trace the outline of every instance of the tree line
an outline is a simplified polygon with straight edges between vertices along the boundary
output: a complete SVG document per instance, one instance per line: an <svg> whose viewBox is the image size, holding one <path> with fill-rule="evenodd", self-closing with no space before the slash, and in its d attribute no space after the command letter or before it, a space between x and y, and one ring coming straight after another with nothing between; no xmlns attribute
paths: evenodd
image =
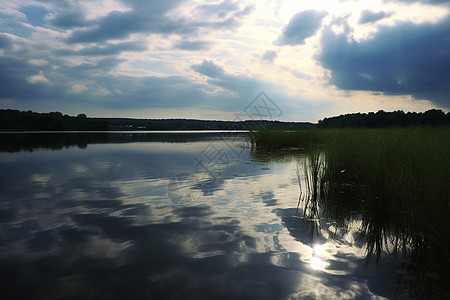
<svg viewBox="0 0 450 300"><path fill-rule="evenodd" d="M205 120L189 119L132 119L110 118L108 121L111 128L120 130L127 129L163 130L255 130L265 128L270 129L285 130L308 129L316 126L317 125L307 122L286 122L271 120L256 120L234 121Z"/></svg>
<svg viewBox="0 0 450 300"><path fill-rule="evenodd" d="M411 112L405 113L400 110L392 112L381 111L366 113L354 113L325 118L315 124L308 122L287 122L263 120L228 121L185 119L143 119L121 118L90 118L83 114L75 116L64 115L60 112L40 113L30 111L8 110L2 109L0 113L0 130L21 130L82 131L129 130L252 130L265 129L288 130L308 129L317 127L322 128L342 128L346 127L363 128L375 128L417 126L429 126L450 125L450 114L437 109L432 109L422 113Z"/></svg>
<svg viewBox="0 0 450 300"><path fill-rule="evenodd" d="M441 110L436 109L432 109L425 112L411 112L405 113L401 110L390 112L386 112L380 109L377 113L372 112L366 113L352 113L323 119L318 122L318 128L344 128L348 127L357 128L379 128L396 127L419 126L431 126L450 125L450 113L445 113Z"/></svg>
<svg viewBox="0 0 450 300"><path fill-rule="evenodd" d="M0 110L0 130L52 130L64 131L68 130L83 131L124 130L255 130L265 128L284 130L309 129L317 125L307 122L289 122L258 120L234 121L199 120L193 119L143 119L121 118L90 118L83 114L79 114L77 117L65 115L59 112L42 113L38 113L30 111L8 110Z"/></svg>
<svg viewBox="0 0 450 300"><path fill-rule="evenodd" d="M58 130L64 131L71 130L79 131L88 130L109 130L109 123L105 120L93 118L89 118L84 114L80 114L76 117L63 114L59 112L41 113L26 111L13 110L7 109L9 110L0 110L0 129L7 130L51 130L49 131Z"/></svg>

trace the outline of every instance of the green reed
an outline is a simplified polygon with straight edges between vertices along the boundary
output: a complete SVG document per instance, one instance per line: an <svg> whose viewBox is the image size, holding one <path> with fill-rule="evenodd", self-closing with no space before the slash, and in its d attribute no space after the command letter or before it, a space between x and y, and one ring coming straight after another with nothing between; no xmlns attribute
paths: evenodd
<svg viewBox="0 0 450 300"><path fill-rule="evenodd" d="M362 221L361 234L367 241L367 257L375 256L378 262L383 252L396 253L404 253L411 260L407 270L413 273L415 280L409 283L416 289L418 294L424 297L431 295L448 295L448 289L444 282L449 281L450 255L450 128L446 127L433 128L346 129L332 130L309 130L293 132L262 132L252 138L254 147L267 149L297 147L310 148L310 155L303 168L307 193L304 197L307 211L313 215L317 215L319 206L327 216L345 223L356 217L349 212L356 209L361 212L358 216Z"/></svg>
<svg viewBox="0 0 450 300"><path fill-rule="evenodd" d="M440 277L441 283L448 279L448 268L450 264L449 248L450 238L449 204L450 186L448 182L450 175L450 130L446 128L399 128L395 129L357 130L346 130L338 133L325 150L327 158L331 164L327 166L329 174L329 181L333 186L345 184L353 185L358 194L366 202L366 212L363 216L362 232L367 240L367 256L375 255L379 259L383 250L393 253L402 252L411 256L411 263L409 270L422 279L414 282L414 285L428 285L420 291L429 290L428 276ZM343 170L349 173L348 178L342 180L336 176ZM331 195L336 192L330 191Z"/></svg>

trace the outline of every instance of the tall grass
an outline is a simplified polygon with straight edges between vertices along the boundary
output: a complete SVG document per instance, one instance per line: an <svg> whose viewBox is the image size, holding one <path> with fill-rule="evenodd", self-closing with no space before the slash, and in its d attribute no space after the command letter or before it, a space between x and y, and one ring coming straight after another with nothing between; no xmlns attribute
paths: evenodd
<svg viewBox="0 0 450 300"><path fill-rule="evenodd" d="M368 257L374 255L379 259L383 250L387 250L393 253L401 252L409 254L411 261L408 269L419 279L413 282L419 295L426 297L425 291L434 290L432 295L440 293L431 277L440 279L441 287L445 286L445 282L449 277L448 269L450 265L450 223L449 219L450 207L449 203L450 189L450 130L446 128L438 128L404 129L346 130L338 133L326 148L328 180L332 187L344 184L353 185L358 194L366 203L366 212L363 216L362 232L367 239L367 249ZM346 178L338 177L342 171L348 174ZM335 195L336 191L330 190L328 195Z"/></svg>
<svg viewBox="0 0 450 300"><path fill-rule="evenodd" d="M293 132L263 132L252 141L255 147L264 148L312 147L308 161L304 166L308 195L308 211L314 214L318 212L318 204L329 216L343 219L352 217L344 211L355 205L361 212L362 223L361 234L367 240L367 258L374 256L379 260L382 252L403 253L411 260L407 271L413 273L415 280L409 282L420 297L437 296L449 296L449 289L446 284L449 279L450 255L450 127L436 128L349 129L331 130L312 130Z"/></svg>

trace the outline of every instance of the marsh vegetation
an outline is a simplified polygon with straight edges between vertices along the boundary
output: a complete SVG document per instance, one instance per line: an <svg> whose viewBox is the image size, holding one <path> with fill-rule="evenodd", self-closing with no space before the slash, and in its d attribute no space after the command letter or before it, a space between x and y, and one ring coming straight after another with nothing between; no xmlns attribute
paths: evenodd
<svg viewBox="0 0 450 300"><path fill-rule="evenodd" d="M450 188L448 181L450 177L450 127L418 128L358 129L322 129L286 132L274 131L262 131L254 133L252 137L253 152L259 149L287 149L298 148L309 153L309 158L298 168L304 177L305 192L299 199L300 211L304 218L314 219L327 218L335 221L334 228L339 228L358 225L359 237L366 242L367 261L374 259L379 263L384 255L402 254L404 258L404 266L398 271L400 283L410 296L429 299L449 297L450 241L450 204L449 200Z"/></svg>

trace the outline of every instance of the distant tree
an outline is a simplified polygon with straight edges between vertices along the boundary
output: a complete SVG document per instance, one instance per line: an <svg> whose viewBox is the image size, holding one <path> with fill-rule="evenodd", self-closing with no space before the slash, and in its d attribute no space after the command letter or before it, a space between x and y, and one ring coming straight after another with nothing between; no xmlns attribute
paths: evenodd
<svg viewBox="0 0 450 300"><path fill-rule="evenodd" d="M21 130L105 130L109 129L109 125L107 119L99 119L89 118L84 114L80 114L76 117L65 115L59 112L42 113L38 113L30 111L6 110L0 110L0 129Z"/></svg>
<svg viewBox="0 0 450 300"><path fill-rule="evenodd" d="M444 119L445 119L445 114L442 110L432 109L427 111L423 114L424 122L425 123L431 125L437 125L442 122L440 121Z"/></svg>
<svg viewBox="0 0 450 300"><path fill-rule="evenodd" d="M371 128L396 127L401 126L409 126L430 125L434 126L443 125L450 125L450 113L445 114L442 110L433 109L422 113L409 112L406 114L401 110L390 112L386 112L382 110L375 113L371 112L367 114L355 113L342 115L334 117L325 118L319 121L319 128L338 128L351 127L356 128L360 127Z"/></svg>

